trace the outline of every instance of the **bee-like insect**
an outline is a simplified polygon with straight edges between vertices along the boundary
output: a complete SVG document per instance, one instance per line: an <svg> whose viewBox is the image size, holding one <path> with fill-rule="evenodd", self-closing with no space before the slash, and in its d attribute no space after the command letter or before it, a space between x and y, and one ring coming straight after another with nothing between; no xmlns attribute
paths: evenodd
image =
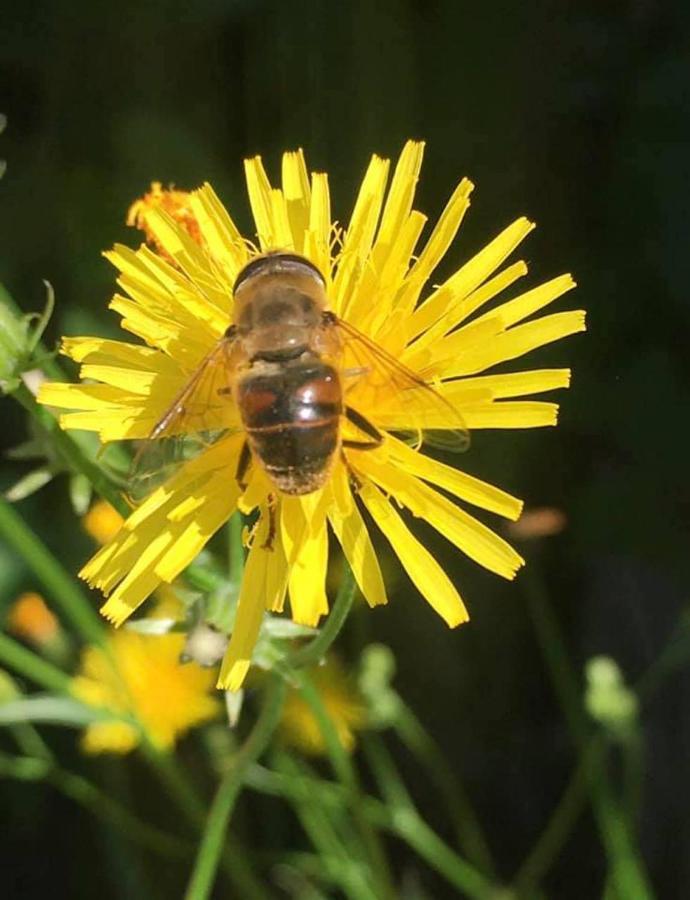
<svg viewBox="0 0 690 900"><path fill-rule="evenodd" d="M205 358L150 434L149 445L166 438L203 431L203 406L233 404L245 439L234 478L244 487L252 463L260 465L278 492L290 495L308 494L323 486L342 447L363 450L379 447L385 435L355 407L359 388L368 391L370 402L390 410L392 404L405 411L410 430L437 444L436 435L442 435L445 448L464 449L468 437L458 412L430 385L349 324L329 310L325 278L309 260L295 253L275 252L252 259L239 274L234 285L233 321L212 351ZM139 451L136 469L141 471L146 448ZM206 443L229 428L205 437Z"/></svg>

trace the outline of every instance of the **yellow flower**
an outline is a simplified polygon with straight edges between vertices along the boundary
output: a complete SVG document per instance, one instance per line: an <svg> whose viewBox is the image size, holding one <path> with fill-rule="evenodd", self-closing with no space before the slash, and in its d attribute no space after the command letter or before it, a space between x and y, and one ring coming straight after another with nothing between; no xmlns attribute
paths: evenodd
<svg viewBox="0 0 690 900"><path fill-rule="evenodd" d="M82 519L82 524L85 530L97 543L102 545L106 543L118 533L124 521L121 515L110 503L97 499Z"/></svg>
<svg viewBox="0 0 690 900"><path fill-rule="evenodd" d="M9 610L7 621L7 627L10 632L39 646L44 645L54 640L60 632L60 626L58 620L48 607L40 594L33 592L27 592L20 595Z"/></svg>
<svg viewBox="0 0 690 900"><path fill-rule="evenodd" d="M181 664L179 660L184 644L184 636L180 634L148 636L125 630L111 634L108 640L111 659L103 649L92 645L83 651L79 675L72 680L72 694L90 706L135 719L153 744L164 749L173 746L177 738L190 729L215 717L220 708L216 698L208 694L214 682L214 674L192 662ZM83 736L83 748L90 753L108 752L125 753L135 748L141 740L141 732L135 725L124 721L97 721L88 726Z"/></svg>
<svg viewBox="0 0 690 900"><path fill-rule="evenodd" d="M330 657L327 663L313 671L310 675L324 708L337 732L341 744L349 753L355 748L355 732L365 727L366 711L363 703L356 690L334 657ZM323 755L326 751L326 746L320 727L310 708L297 689L291 689L286 696L280 723L280 732L285 742L310 755Z"/></svg>
<svg viewBox="0 0 690 900"><path fill-rule="evenodd" d="M388 435L380 449L366 451L345 449L324 488L305 496L278 496L275 508L277 527L272 547L267 547L269 493L275 490L257 465L243 494L234 477L244 438L234 404L217 400L199 412L199 430L228 430L226 436L186 464L131 514L121 531L84 567L81 576L110 596L102 613L119 625L158 587L179 575L238 506L244 513L257 508L260 514L244 575L234 630L218 684L237 691L246 675L265 609L281 612L287 593L294 621L314 626L328 610L325 586L330 526L369 605L386 603L385 585L360 507L366 508L421 593L451 628L467 620L466 606L448 576L404 523L399 506L424 519L480 565L510 580L524 561L510 545L446 495L513 520L519 518L522 502L500 489L435 460L390 434L411 427L403 402L381 404L365 385L355 387L357 410ZM499 304L488 305L528 271L524 261L500 266L534 227L526 218L517 219L438 287L425 287L453 240L468 208L473 184L462 179L423 246L417 246L428 217L412 208L424 145L409 141L398 160L387 191L390 161L373 156L348 225L343 231L332 224L327 175L307 172L302 151L283 154L282 188L272 188L259 157L245 162L247 185L261 252L278 248L306 256L323 274L332 310L425 379L458 411L469 429L538 427L556 424L557 404L523 398L569 385L570 371L565 368L479 374L586 327L580 310L533 316L575 285L570 275L564 274ZM146 345L87 337L65 338L62 351L81 364L81 376L99 384L44 384L39 397L43 403L72 410L60 418L63 427L97 431L103 441L147 438L202 360L217 343L233 320L233 285L239 272L258 251L246 241L208 184L189 196L189 206L201 233L199 242L159 205L145 211L145 222L166 254L165 259L144 245L135 251L119 245L106 255L119 271L120 293L110 302L125 328ZM350 471L358 483L357 498L352 494Z"/></svg>

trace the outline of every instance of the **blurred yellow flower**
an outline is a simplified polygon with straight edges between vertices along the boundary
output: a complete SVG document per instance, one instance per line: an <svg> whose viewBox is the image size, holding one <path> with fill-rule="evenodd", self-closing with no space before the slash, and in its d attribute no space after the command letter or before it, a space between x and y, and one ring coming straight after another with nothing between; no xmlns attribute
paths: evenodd
<svg viewBox="0 0 690 900"><path fill-rule="evenodd" d="M324 665L309 673L324 708L336 730L341 744L347 751L352 752L356 743L356 732L364 727L366 720L366 709L353 682L349 679L334 657L330 657ZM323 755L326 751L326 745L319 725L310 708L298 690L293 688L287 694L283 708L279 731L284 741L306 754Z"/></svg>
<svg viewBox="0 0 690 900"><path fill-rule="evenodd" d="M38 646L48 644L56 638L60 631L60 626L56 617L47 606L42 596L35 592L26 592L19 596L9 610L6 623L8 631Z"/></svg>
<svg viewBox="0 0 690 900"><path fill-rule="evenodd" d="M105 544L118 533L124 522L123 518L111 504L102 500L96 500L81 521L87 533L100 545Z"/></svg>
<svg viewBox="0 0 690 900"><path fill-rule="evenodd" d="M132 718L139 723L141 729L128 722L111 721L95 722L86 727L82 741L83 749L90 753L110 752L127 753L141 742L143 731L152 744L160 748L169 748L188 730L215 717L221 708L216 697L208 694L214 683L214 673L191 662L183 664L179 661L184 645L184 636L180 634L148 636L125 630L108 637L108 652L93 645L83 651L79 674L72 681L72 694L87 705Z"/></svg>
<svg viewBox="0 0 690 900"><path fill-rule="evenodd" d="M424 245L416 248L428 217L413 208L424 144L406 143L387 188L391 161L374 156L367 170L348 227L341 230L332 220L327 175L308 172L302 151L283 154L281 189L272 187L259 156L245 162L248 192L258 235L258 250L244 238L209 184L177 200L156 189L130 215L142 224L159 250L118 246L106 255L119 271L120 288L110 306L122 316L122 327L138 337L144 345L89 337L65 338L62 351L81 365L81 377L95 383L42 385L39 401L72 411L61 416L62 427L96 431L103 442L147 438L233 321L233 286L239 273L256 254L278 248L304 256L322 273L331 310L437 390L470 429L538 428L557 424L557 404L524 398L570 385L569 368L480 374L585 328L581 309L534 317L575 285L569 274L560 275L509 300L494 301L528 271L524 261L501 266L534 226L526 218L517 219L439 286L424 290L456 235L469 205L473 184L462 179ZM399 507L423 519L479 564L510 580L524 561L501 537L453 501L460 500L515 521L523 503L494 486L436 460L395 436L416 426L406 395L392 384L386 401L361 378L348 394L348 401L386 437L378 449L343 448L324 487L302 497L279 494L257 465L244 491L234 477L245 440L235 403L217 400L189 413L185 430L218 432L222 437L184 465L131 514L120 531L84 568L80 575L109 597L102 613L119 626L160 584L173 582L235 510L259 513L241 589L234 629L219 679L219 687L238 690L249 667L265 610L282 612L287 594L295 622L315 627L329 607L325 588L330 525L366 601L372 606L387 602L386 588L362 508L382 532L418 590L451 628L469 619L463 600L442 568L404 522ZM454 428L453 416L425 409L427 428ZM269 508L275 512L276 530L269 542ZM166 212L166 202L181 204Z"/></svg>

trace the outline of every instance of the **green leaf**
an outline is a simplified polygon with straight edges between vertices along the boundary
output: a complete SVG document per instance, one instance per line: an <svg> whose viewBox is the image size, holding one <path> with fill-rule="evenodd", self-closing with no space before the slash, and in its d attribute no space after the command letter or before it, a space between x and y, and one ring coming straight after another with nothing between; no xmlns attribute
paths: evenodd
<svg viewBox="0 0 690 900"><path fill-rule="evenodd" d="M45 694L37 694L26 697L15 699L0 705L0 726L5 726L28 722L48 723L80 728L97 721L109 720L116 718L108 712L87 706L76 699Z"/></svg>

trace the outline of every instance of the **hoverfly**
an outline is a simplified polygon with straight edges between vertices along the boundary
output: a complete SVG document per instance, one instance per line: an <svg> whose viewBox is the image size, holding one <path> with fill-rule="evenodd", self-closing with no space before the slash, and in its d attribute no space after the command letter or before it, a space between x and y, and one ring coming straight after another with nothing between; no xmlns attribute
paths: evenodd
<svg viewBox="0 0 690 900"><path fill-rule="evenodd" d="M385 434L355 407L359 391L366 390L373 406L390 411L393 406L401 411L423 439L449 449L464 450L469 440L458 412L425 381L328 308L325 278L309 260L291 252L272 252L253 259L240 272L233 287L234 303L233 321L211 352L206 356L155 427L135 459L135 479L147 470L148 448L200 430L198 411L206 405L233 404L236 420L245 437L234 477L242 488L246 486L251 465L260 465L278 493L297 495L312 493L324 485L341 449L368 450L380 446ZM230 431L226 429L200 437L207 444Z"/></svg>

